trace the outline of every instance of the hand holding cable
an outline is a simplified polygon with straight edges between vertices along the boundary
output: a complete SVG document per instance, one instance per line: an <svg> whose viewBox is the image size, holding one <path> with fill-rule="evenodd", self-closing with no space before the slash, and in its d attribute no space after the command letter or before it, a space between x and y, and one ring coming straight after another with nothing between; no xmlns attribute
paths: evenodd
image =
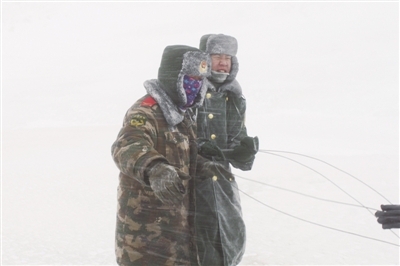
<svg viewBox="0 0 400 266"><path fill-rule="evenodd" d="M222 151L216 144L211 141L207 139L198 139L198 153L204 157L207 158L212 159L210 158L214 157L214 159L224 161L225 159L224 153Z"/></svg>
<svg viewBox="0 0 400 266"><path fill-rule="evenodd" d="M229 151L225 152L225 156L229 159L231 159L235 161L244 163L250 161L254 159L255 155L258 151L259 147L259 142L258 137L245 137L240 141L240 145L235 147L232 151Z"/></svg>

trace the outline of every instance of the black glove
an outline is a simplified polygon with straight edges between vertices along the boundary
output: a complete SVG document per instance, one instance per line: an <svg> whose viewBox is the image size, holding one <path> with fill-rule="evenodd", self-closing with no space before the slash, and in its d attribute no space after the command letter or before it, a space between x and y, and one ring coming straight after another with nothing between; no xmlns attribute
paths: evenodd
<svg viewBox="0 0 400 266"><path fill-rule="evenodd" d="M374 215L379 218L376 220L381 224L383 229L400 228L400 205L381 205L381 207L382 211L377 211Z"/></svg>
<svg viewBox="0 0 400 266"><path fill-rule="evenodd" d="M183 197L186 192L184 187L182 183L182 180L190 179L190 176L176 170L173 166L160 162L151 167L147 172L149 178L150 186L153 190L156 197L166 204L177 205L182 202Z"/></svg>
<svg viewBox="0 0 400 266"><path fill-rule="evenodd" d="M207 139L198 139L198 153L202 156L210 159L211 157L215 157L216 160L225 160L225 158L224 154L218 146L209 140Z"/></svg>
<svg viewBox="0 0 400 266"><path fill-rule="evenodd" d="M244 163L249 161L254 160L255 156L254 155L258 152L259 146L259 145L258 137L251 138L253 137L246 137L241 140L240 145L235 147L233 150L227 157L238 162L240 162Z"/></svg>

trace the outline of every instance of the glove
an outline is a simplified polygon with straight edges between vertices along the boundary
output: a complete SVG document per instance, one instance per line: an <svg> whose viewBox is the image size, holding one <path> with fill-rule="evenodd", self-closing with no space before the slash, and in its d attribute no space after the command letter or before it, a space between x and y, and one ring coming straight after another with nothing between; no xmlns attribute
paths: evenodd
<svg viewBox="0 0 400 266"><path fill-rule="evenodd" d="M376 220L381 224L383 229L400 228L400 205L381 205L381 207L382 211L377 211L374 215L379 218Z"/></svg>
<svg viewBox="0 0 400 266"><path fill-rule="evenodd" d="M231 153L229 154L229 158L238 162L244 163L250 161L254 160L255 156L254 156L258 151L259 142L257 137L251 138L253 137L246 137L241 140L240 145L235 147Z"/></svg>
<svg viewBox="0 0 400 266"><path fill-rule="evenodd" d="M210 158L213 156L215 156L217 160L223 160L224 162L225 158L224 154L221 150L217 145L207 139L199 139L198 142L199 142L198 147L198 153L202 156L206 158Z"/></svg>
<svg viewBox="0 0 400 266"><path fill-rule="evenodd" d="M147 174L149 178L150 187L152 188L157 198L161 200L165 204L177 205L182 202L183 197L186 192L181 180L187 180L191 177L181 172L176 170L173 166L163 163L157 163L148 170Z"/></svg>

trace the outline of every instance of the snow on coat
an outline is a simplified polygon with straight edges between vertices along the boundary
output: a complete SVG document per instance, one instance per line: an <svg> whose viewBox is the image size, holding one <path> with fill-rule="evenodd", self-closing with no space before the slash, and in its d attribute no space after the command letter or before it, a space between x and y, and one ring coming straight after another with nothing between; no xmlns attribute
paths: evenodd
<svg viewBox="0 0 400 266"><path fill-rule="evenodd" d="M144 178L144 168L154 160L162 160L189 175L194 175L195 167L195 159L197 151L196 145L190 144L195 142L195 124L187 114L184 120L171 130L164 117L159 105L143 106L144 101L148 95L135 103L128 111L125 116L123 126L112 148L113 159L120 170L120 184L118 190L118 206L116 236L116 248L117 262L121 265L191 265L191 260L195 261L197 257L193 237L193 216L189 210L194 208L193 187L193 180L182 181L187 192L180 206L172 206L161 202L154 194L151 188Z"/></svg>
<svg viewBox="0 0 400 266"><path fill-rule="evenodd" d="M246 241L246 231L242 214L238 186L230 169L230 164L236 168L247 171L251 169L254 159L244 163L231 160L218 161L219 165L213 168L211 176L206 176L207 174L199 163L195 181L196 199L196 237L201 265L217 265L230 266L239 264L245 251ZM235 78L238 71L238 61L236 56L237 48L236 38L221 34L209 34L202 37L200 43L200 49L210 54L219 53L232 55L232 64L230 74L224 83L216 84L211 81L202 106L197 109L197 137L207 139L214 143L221 149L232 149L240 144L241 140L247 136L245 121L246 101L242 94L242 88ZM203 162L207 160L199 156Z"/></svg>
<svg viewBox="0 0 400 266"><path fill-rule="evenodd" d="M116 236L116 257L119 265L197 265L197 251L194 237L195 233L194 218L195 201L194 194L194 183L193 179L182 181L186 192L180 205L176 206L165 204L156 197L145 175L145 170L156 161L162 161L173 166L178 170L186 175L195 176L197 151L196 136L196 126L192 110L187 108L200 105L203 101L207 85L206 81L197 84L202 84L191 106L187 105L187 93L183 86L183 81L186 76L202 79L210 75L210 59L208 55L201 52L196 48L180 45L165 47L158 75L158 79L148 80L144 84L148 94L136 102L126 113L122 128L119 133L117 139L112 146L112 155L115 162L120 171L120 182L118 190L118 206Z"/></svg>

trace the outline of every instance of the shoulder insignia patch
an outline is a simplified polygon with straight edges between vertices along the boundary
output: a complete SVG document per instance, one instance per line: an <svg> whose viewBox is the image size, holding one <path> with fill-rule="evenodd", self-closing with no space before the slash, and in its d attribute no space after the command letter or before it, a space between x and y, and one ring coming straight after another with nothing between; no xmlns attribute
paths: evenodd
<svg viewBox="0 0 400 266"><path fill-rule="evenodd" d="M134 127L137 127L145 125L146 123L147 118L145 116L138 114L137 114L133 116L130 121L130 125Z"/></svg>
<svg viewBox="0 0 400 266"><path fill-rule="evenodd" d="M144 100L143 101L140 106L144 106L151 107L156 104L158 103L150 96L148 97Z"/></svg>

